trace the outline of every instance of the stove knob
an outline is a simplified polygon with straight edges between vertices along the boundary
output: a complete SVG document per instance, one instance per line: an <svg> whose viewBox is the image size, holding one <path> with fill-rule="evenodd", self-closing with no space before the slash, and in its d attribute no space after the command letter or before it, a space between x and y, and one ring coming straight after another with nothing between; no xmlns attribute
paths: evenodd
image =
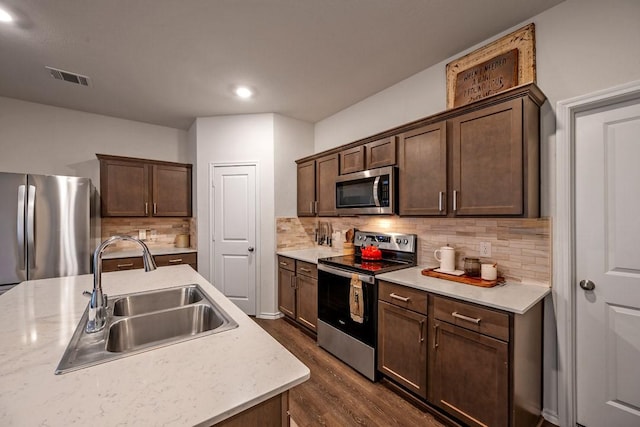
<svg viewBox="0 0 640 427"><path fill-rule="evenodd" d="M400 244L401 243L401 239L399 238L396 239L396 244Z"/></svg>
<svg viewBox="0 0 640 427"><path fill-rule="evenodd" d="M408 244L408 239L404 239L403 242L403 244L406 244L404 245Z"/></svg>

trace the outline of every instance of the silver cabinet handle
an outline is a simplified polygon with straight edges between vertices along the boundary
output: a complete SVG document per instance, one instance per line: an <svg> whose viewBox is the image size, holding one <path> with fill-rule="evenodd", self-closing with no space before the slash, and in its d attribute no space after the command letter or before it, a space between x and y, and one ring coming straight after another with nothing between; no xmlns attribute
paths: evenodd
<svg viewBox="0 0 640 427"><path fill-rule="evenodd" d="M443 204L444 192L440 191L442 192L439 192L439 202L438 200L439 211L442 212L443 210Z"/></svg>
<svg viewBox="0 0 640 427"><path fill-rule="evenodd" d="M420 327L419 342L423 342L424 340L423 334L424 320L421 320L419 326Z"/></svg>
<svg viewBox="0 0 640 427"><path fill-rule="evenodd" d="M148 215L148 202L145 202L145 215Z"/></svg>
<svg viewBox="0 0 640 427"><path fill-rule="evenodd" d="M476 324L480 324L481 320L480 318L475 318L467 316L460 314L457 312L452 312L452 316L456 318L470 322Z"/></svg>
<svg viewBox="0 0 640 427"><path fill-rule="evenodd" d="M300 271L308 273L311 273L311 270L306 268L300 267L300 269L299 267Z"/></svg>
<svg viewBox="0 0 640 427"><path fill-rule="evenodd" d="M25 231L24 227L25 217L25 185L20 185L18 188L18 195L17 218L17 233L19 256L19 269L24 271L25 267L25 259L26 255L25 246Z"/></svg>
<svg viewBox="0 0 640 427"><path fill-rule="evenodd" d="M410 297L403 297L394 293L391 293L389 296L393 299L399 300L405 302L406 302L410 301Z"/></svg>
<svg viewBox="0 0 640 427"><path fill-rule="evenodd" d="M282 266L288 266L288 263L281 261L278 263Z"/></svg>
<svg viewBox="0 0 640 427"><path fill-rule="evenodd" d="M457 211L457 195L458 191L456 190L454 190L453 193L453 211Z"/></svg>
<svg viewBox="0 0 640 427"><path fill-rule="evenodd" d="M172 259L167 262L171 263L179 263L183 261L182 258L177 258L179 259Z"/></svg>
<svg viewBox="0 0 640 427"><path fill-rule="evenodd" d="M131 263L126 263L124 264L117 264L117 268L124 268L131 267L135 264Z"/></svg>
<svg viewBox="0 0 640 427"><path fill-rule="evenodd" d="M312 213L313 215L314 211L314 201L310 201L310 213Z"/></svg>
<svg viewBox="0 0 640 427"><path fill-rule="evenodd" d="M438 345L438 329L439 325L435 323L434 328L434 334L433 349L437 349Z"/></svg>
<svg viewBox="0 0 640 427"><path fill-rule="evenodd" d="M157 214L157 203L154 202L153 205L153 213L154 215Z"/></svg>
<svg viewBox="0 0 640 427"><path fill-rule="evenodd" d="M315 201L314 204L314 209L313 213L317 214L318 212L318 201Z"/></svg>
<svg viewBox="0 0 640 427"><path fill-rule="evenodd" d="M27 251L29 255L28 259L30 268L35 268L35 234L35 207L36 187L30 184L28 187L27 212Z"/></svg>

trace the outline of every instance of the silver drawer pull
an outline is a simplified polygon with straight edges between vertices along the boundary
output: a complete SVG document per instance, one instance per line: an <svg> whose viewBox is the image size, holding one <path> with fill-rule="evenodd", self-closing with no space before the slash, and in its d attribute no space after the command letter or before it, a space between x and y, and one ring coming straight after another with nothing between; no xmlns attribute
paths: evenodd
<svg viewBox="0 0 640 427"><path fill-rule="evenodd" d="M172 259L167 262L171 263L178 263L184 261L180 258L178 259Z"/></svg>
<svg viewBox="0 0 640 427"><path fill-rule="evenodd" d="M391 293L389 296L393 299L399 300L405 302L411 301L409 297L403 297L394 293Z"/></svg>
<svg viewBox="0 0 640 427"><path fill-rule="evenodd" d="M310 273L311 271L312 270L308 269L300 267L299 269L300 271Z"/></svg>
<svg viewBox="0 0 640 427"><path fill-rule="evenodd" d="M135 264L131 263L127 263L125 264L117 264L117 268L122 268L131 267Z"/></svg>
<svg viewBox="0 0 640 427"><path fill-rule="evenodd" d="M282 262L282 261L278 263L282 266L288 266L288 263L286 262Z"/></svg>
<svg viewBox="0 0 640 427"><path fill-rule="evenodd" d="M481 319L479 318L475 318L467 316L460 314L457 312L452 312L452 316L456 318L470 322L475 324L479 324L481 321Z"/></svg>

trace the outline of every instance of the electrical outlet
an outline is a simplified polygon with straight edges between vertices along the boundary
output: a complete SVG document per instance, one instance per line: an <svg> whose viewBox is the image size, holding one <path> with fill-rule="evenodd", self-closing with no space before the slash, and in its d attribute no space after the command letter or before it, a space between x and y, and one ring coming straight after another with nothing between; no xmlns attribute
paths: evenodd
<svg viewBox="0 0 640 427"><path fill-rule="evenodd" d="M479 253L481 257L491 257L491 243L489 242L480 242L479 249Z"/></svg>
<svg viewBox="0 0 640 427"><path fill-rule="evenodd" d="M139 229L138 236L139 239L142 240L146 240L146 230L144 229Z"/></svg>

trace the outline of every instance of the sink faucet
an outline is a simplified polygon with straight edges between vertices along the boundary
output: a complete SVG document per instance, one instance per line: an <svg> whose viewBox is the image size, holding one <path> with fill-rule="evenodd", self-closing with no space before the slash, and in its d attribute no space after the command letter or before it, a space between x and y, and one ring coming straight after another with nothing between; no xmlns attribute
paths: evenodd
<svg viewBox="0 0 640 427"><path fill-rule="evenodd" d="M86 330L87 333L93 333L101 331L105 327L106 321L106 317L107 295L102 292L101 278L102 268L102 255L105 249L116 241L130 241L138 243L142 247L143 253L143 260L145 271L151 271L157 268L154 260L146 244L137 238L125 235L115 235L102 242L100 246L95 251L93 255L93 263L94 285L89 306L88 319Z"/></svg>

